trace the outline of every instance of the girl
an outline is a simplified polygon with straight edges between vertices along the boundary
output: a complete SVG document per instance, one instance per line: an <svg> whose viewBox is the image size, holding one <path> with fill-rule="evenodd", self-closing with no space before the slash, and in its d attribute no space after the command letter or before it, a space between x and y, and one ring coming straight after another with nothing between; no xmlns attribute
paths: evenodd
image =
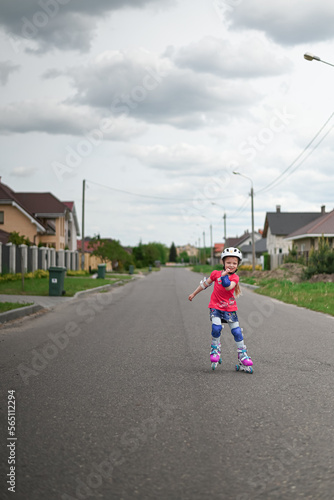
<svg viewBox="0 0 334 500"><path fill-rule="evenodd" d="M222 363L221 356L221 346L220 339L222 328L222 322L227 322L237 345L238 359L236 370L240 369L249 373L253 373L253 363L251 359L247 354L247 350L244 341L242 331L239 325L237 314L238 309L234 295L240 295L239 277L236 273L238 267L242 261L242 254L239 249L232 247L224 249L221 255L224 271L213 270L209 278L204 278L196 289L188 298L190 302L198 293L207 288L214 282L214 287L209 304L210 312L210 319L212 322L212 337L210 357L212 370L216 368L218 363Z"/></svg>

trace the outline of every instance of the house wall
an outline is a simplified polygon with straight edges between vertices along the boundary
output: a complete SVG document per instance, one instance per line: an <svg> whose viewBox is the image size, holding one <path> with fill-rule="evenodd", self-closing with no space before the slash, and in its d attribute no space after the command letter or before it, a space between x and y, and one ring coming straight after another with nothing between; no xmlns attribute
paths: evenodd
<svg viewBox="0 0 334 500"><path fill-rule="evenodd" d="M54 218L56 234L50 235L40 235L38 243L42 243L46 246L50 246L55 247L56 251L65 249L65 217L62 216L55 219Z"/></svg>
<svg viewBox="0 0 334 500"><path fill-rule="evenodd" d="M277 236L272 234L269 227L267 234L267 250L269 254L273 255L282 253L283 254L287 254L289 253L289 249L292 248L292 242L290 241L285 240L285 236Z"/></svg>
<svg viewBox="0 0 334 500"><path fill-rule="evenodd" d="M14 231L19 232L20 236L24 236L29 239L32 243L38 243L37 230L36 225L31 222L22 212L15 207L11 205L0 205L0 210L4 212L4 224L0 224L0 229L9 233Z"/></svg>

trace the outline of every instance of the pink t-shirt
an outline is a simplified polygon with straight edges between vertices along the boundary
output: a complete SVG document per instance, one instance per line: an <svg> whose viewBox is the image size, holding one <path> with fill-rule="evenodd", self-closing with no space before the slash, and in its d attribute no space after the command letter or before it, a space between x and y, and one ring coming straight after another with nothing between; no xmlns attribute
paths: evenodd
<svg viewBox="0 0 334 500"><path fill-rule="evenodd" d="M238 310L237 304L235 299L234 294L235 289L231 290L227 290L221 283L221 271L216 270L211 273L210 278L214 283L214 287L213 291L211 295L210 302L208 307L229 312L236 311ZM239 281L239 277L237 274L228 275L230 281L237 284Z"/></svg>

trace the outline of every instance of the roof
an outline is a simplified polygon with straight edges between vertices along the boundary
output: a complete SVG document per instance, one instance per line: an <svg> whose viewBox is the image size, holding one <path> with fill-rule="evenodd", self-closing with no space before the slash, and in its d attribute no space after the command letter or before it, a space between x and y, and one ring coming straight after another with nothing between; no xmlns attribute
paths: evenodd
<svg viewBox="0 0 334 500"><path fill-rule="evenodd" d="M267 212L264 226L263 237L267 237L268 233L268 229L270 228L271 234L278 236L286 236L304 226L310 223L319 217L322 214L318 212L309 212L303 213L295 212Z"/></svg>
<svg viewBox="0 0 334 500"><path fill-rule="evenodd" d="M39 231L45 232L45 227L41 222L29 208L22 204L22 201L18 198L16 193L10 188L1 182L0 183L0 203L8 203L14 205L30 219L36 226Z"/></svg>
<svg viewBox="0 0 334 500"><path fill-rule="evenodd" d="M243 235L239 237L229 238L226 239L225 247L227 248L230 247L239 247L245 240L251 236L251 232L250 234L247 230Z"/></svg>
<svg viewBox="0 0 334 500"><path fill-rule="evenodd" d="M224 243L215 243L214 246L214 253L217 254L221 254L224 249Z"/></svg>
<svg viewBox="0 0 334 500"><path fill-rule="evenodd" d="M320 237L323 235L326 237L334 237L334 210L330 212L319 217L313 221L288 235L287 239L299 239L307 237Z"/></svg>
<svg viewBox="0 0 334 500"><path fill-rule="evenodd" d="M255 241L255 252L258 253L263 253L267 251L267 240L266 238L262 238L260 239ZM252 252L252 245L251 243L241 247L240 249L242 253L246 253Z"/></svg>
<svg viewBox="0 0 334 500"><path fill-rule="evenodd" d="M23 192L21 193L16 193L16 198L36 216L41 216L46 217L49 215L63 215L69 210L68 207L51 193L38 193L40 192L30 193Z"/></svg>

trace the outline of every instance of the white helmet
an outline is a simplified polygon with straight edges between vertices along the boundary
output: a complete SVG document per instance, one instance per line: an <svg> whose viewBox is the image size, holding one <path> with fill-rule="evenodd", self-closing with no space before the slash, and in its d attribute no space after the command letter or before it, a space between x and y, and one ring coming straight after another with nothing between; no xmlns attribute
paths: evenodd
<svg viewBox="0 0 334 500"><path fill-rule="evenodd" d="M239 259L239 265L241 264L242 260L242 255L241 251L237 248L233 247L229 247L229 248L224 249L221 255L221 259L223 260L224 258L229 256L236 257Z"/></svg>

